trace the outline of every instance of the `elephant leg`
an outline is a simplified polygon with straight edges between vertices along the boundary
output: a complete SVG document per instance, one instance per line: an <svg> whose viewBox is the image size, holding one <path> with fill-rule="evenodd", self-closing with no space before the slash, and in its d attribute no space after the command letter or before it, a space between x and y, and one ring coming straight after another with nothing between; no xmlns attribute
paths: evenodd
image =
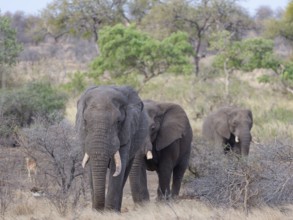
<svg viewBox="0 0 293 220"><path fill-rule="evenodd" d="M171 144L167 147L160 151L160 155L158 168L157 172L159 177L159 179L158 198L161 199L165 198L169 198L170 194L170 185L172 173L175 166L175 164L179 156L180 152L180 142L181 141L177 140Z"/></svg>
<svg viewBox="0 0 293 220"><path fill-rule="evenodd" d="M108 188L105 206L106 209L113 210L120 212L121 210L121 205L123 190L123 185L125 172L126 170L127 163L126 159L128 158L127 146L122 151L120 148L120 153L122 168L120 175L113 177L113 173L115 172L116 167L113 158L112 159L110 165L110 172L109 179Z"/></svg>
<svg viewBox="0 0 293 220"><path fill-rule="evenodd" d="M118 205L121 209L122 204L123 194L123 190L129 174L133 163L133 159L129 161L126 167L126 168L123 181L122 186L121 194L119 202L119 205Z"/></svg>
<svg viewBox="0 0 293 220"><path fill-rule="evenodd" d="M150 200L147 185L147 177L145 160L144 159L144 155L137 155L134 160L129 176L130 183L133 201L136 203L141 203Z"/></svg>
<svg viewBox="0 0 293 220"><path fill-rule="evenodd" d="M188 166L188 159L186 159L184 158L181 162L181 163L176 166L173 171L173 176L172 193L172 197L175 198L179 195L179 193L181 186L182 180L185 172Z"/></svg>
<svg viewBox="0 0 293 220"><path fill-rule="evenodd" d="M158 199L160 200L164 200L169 199L170 195L170 184L172 172L172 169L170 169L166 170L166 168L160 169L160 166L158 170L159 186L157 190Z"/></svg>
<svg viewBox="0 0 293 220"><path fill-rule="evenodd" d="M183 177L186 170L189 164L189 161L191 149L191 138L188 136L181 139L174 143L175 150L176 149L180 149L179 152L179 163L174 167L173 172L172 194L172 197L175 198L179 195L180 190Z"/></svg>

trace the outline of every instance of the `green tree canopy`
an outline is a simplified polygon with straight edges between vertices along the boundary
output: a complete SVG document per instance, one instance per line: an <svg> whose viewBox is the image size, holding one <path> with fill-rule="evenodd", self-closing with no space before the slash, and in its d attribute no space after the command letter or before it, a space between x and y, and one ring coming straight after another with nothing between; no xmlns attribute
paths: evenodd
<svg viewBox="0 0 293 220"><path fill-rule="evenodd" d="M94 60L92 67L92 77L96 78L101 75L106 71L110 72L112 76L120 76L132 73L137 73L143 76L145 82L158 75L166 72L182 74L192 72L192 65L189 58L192 54L192 48L188 41L188 37L186 33L181 32L177 32L162 40L161 41L157 40L138 30L134 26L126 27L120 24L113 27L106 27L100 31L100 37L99 42L101 55Z"/></svg>
<svg viewBox="0 0 293 220"><path fill-rule="evenodd" d="M4 76L5 76L6 67L8 66L8 67L16 63L17 59L18 56L22 49L22 45L18 43L16 39L16 31L13 29L11 27L9 18L0 14L0 68L1 80L2 88L5 87L5 80Z"/></svg>
<svg viewBox="0 0 293 220"><path fill-rule="evenodd" d="M273 19L269 20L266 24L266 30L265 34L270 37L282 36L283 37L290 41L293 41L293 1L291 0L288 4L281 18L279 19Z"/></svg>
<svg viewBox="0 0 293 220"><path fill-rule="evenodd" d="M199 74L199 62L205 51L204 45L206 45L210 34L215 31L226 30L234 34L234 38L240 38L245 30L249 29L250 21L248 14L240 7L236 4L238 0L190 0L192 1L184 0L168 0L156 5L150 10L149 14L144 17L141 24L142 28L150 33L154 36L160 39L165 37L174 32L181 31L188 33L189 41L193 47L194 53L195 73Z"/></svg>
<svg viewBox="0 0 293 220"><path fill-rule="evenodd" d="M123 23L128 26L133 20L140 21L143 16L149 11L158 0L124 0L122 1L112 0L54 0L42 11L42 17L44 21L43 25L47 32L57 39L66 34L71 34L89 38L93 38L96 43L99 37L98 33L101 28L106 25L114 25L118 23Z"/></svg>
<svg viewBox="0 0 293 220"><path fill-rule="evenodd" d="M236 69L246 71L251 71L258 68L268 68L272 69L277 72L280 64L279 60L273 55L274 43L272 40L261 38L251 38L240 41L231 41L231 35L227 32L222 32L214 36L211 48L218 50L214 65L217 67L222 67L226 64L226 68L231 70Z"/></svg>

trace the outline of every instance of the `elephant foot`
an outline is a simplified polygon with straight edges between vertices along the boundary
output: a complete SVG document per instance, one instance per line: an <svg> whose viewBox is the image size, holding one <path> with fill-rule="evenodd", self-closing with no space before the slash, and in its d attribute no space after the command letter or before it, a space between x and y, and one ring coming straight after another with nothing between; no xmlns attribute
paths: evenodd
<svg viewBox="0 0 293 220"><path fill-rule="evenodd" d="M161 189L158 189L158 192L157 199L155 200L160 201L167 201L171 199L172 198L171 193L166 190L164 193Z"/></svg>

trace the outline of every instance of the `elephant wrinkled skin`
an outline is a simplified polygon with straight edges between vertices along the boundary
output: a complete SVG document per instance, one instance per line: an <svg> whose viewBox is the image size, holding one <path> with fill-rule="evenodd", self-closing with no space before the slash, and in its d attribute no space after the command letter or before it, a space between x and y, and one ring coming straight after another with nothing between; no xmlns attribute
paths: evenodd
<svg viewBox="0 0 293 220"><path fill-rule="evenodd" d="M76 127L79 134L80 142L84 150L85 156L82 162L83 167L88 161L90 169L90 182L92 193L92 208L99 210L107 209L119 211L121 210L122 197L123 189L133 162L136 153L141 152L146 152L142 148L148 133L147 119L145 111L143 109L143 104L137 93L131 87L121 86L101 86L88 88L81 96L77 104ZM107 194L105 199L105 191L106 175L108 166L110 169Z"/></svg>
<svg viewBox="0 0 293 220"><path fill-rule="evenodd" d="M151 144L153 158L148 160L145 156L137 155L132 166L137 169L132 169L130 173L130 182L132 194L134 202L139 203L149 200L149 195L147 185L146 170L156 171L158 175L159 183L157 194L158 194L158 199L169 198L170 196L174 197L178 196L180 189L183 176L188 166L191 148L191 144L193 135L191 127L187 116L184 110L179 105L171 103L161 103L149 100L145 100L144 104L148 117L149 131L150 135L147 144ZM170 191L171 175L173 174L172 191Z"/></svg>
<svg viewBox="0 0 293 220"><path fill-rule="evenodd" d="M234 107L223 107L207 116L203 123L202 130L203 137L208 140L218 145L222 145L224 148L224 152L226 153L231 150L236 153L243 156L247 156L249 153L250 143L252 139L250 131L253 125L253 118L251 110L247 109L240 108Z"/></svg>

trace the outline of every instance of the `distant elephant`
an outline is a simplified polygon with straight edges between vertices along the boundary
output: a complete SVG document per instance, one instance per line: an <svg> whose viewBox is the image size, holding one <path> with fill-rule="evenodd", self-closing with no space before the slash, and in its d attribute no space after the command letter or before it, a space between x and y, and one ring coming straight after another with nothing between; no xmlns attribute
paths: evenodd
<svg viewBox="0 0 293 220"><path fill-rule="evenodd" d="M247 156L249 153L250 144L252 137L250 132L253 125L253 118L251 110L247 109L240 108L234 107L222 107L215 112L208 115L204 121L202 128L202 132L203 136L208 140L212 141L216 144L222 145L224 148L224 152L226 153L231 150L236 153L243 156Z"/></svg>
<svg viewBox="0 0 293 220"><path fill-rule="evenodd" d="M143 107L143 103L136 92L132 88L124 86L101 86L88 88L81 96L77 104L76 127L79 134L80 142L84 151L84 157L82 163L83 168L89 160L90 168L90 182L92 193L92 208L99 210L108 209L117 211L121 210L122 197L123 189L133 162L136 153L145 151L142 148L148 134L147 117ZM108 166L110 170L107 195L105 199L105 191L106 175Z"/></svg>
<svg viewBox="0 0 293 220"><path fill-rule="evenodd" d="M187 116L184 110L179 105L171 103L161 103L149 100L143 102L148 115L150 140L147 144L151 143L152 147L152 154L153 158L149 159L142 155L136 157L132 169L129 176L131 189L134 202L139 203L150 200L147 186L146 170L155 171L158 173L159 184L157 192L159 201L161 199L178 196L180 189L183 176L188 166L193 135L192 129ZM170 192L170 184L172 173L173 175L172 192ZM137 179L141 180L138 183Z"/></svg>

